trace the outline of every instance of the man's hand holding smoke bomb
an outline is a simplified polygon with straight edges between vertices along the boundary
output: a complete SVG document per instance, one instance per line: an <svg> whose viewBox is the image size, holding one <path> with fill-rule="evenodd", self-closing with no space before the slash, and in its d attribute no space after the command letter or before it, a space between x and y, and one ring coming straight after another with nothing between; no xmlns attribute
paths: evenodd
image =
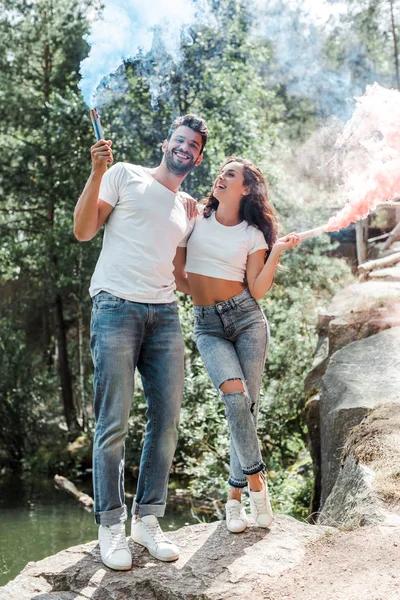
<svg viewBox="0 0 400 600"><path fill-rule="evenodd" d="M99 199L100 186L103 177L107 170L107 165L113 163L112 142L99 135L98 141L90 148L92 163L92 168L90 176L80 197L74 211L74 233L76 238L80 241L87 241L91 240L105 223L113 208L110 204Z"/></svg>
<svg viewBox="0 0 400 600"><path fill-rule="evenodd" d="M93 171L100 174L104 174L107 170L107 165L113 163L113 155L111 147L113 141L101 139L92 146L90 150L91 154L92 162L92 167Z"/></svg>

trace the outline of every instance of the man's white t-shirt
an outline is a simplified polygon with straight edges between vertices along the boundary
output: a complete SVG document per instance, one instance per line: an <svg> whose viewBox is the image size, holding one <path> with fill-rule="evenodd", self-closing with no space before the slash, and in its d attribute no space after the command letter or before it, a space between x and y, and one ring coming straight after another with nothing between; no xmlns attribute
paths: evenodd
<svg viewBox="0 0 400 600"><path fill-rule="evenodd" d="M108 170L103 177L98 197L114 207L105 225L102 249L93 274L89 291L92 297L102 290L131 301L146 303L169 303L175 300L174 292L176 288L173 273L173 261L178 246L186 246L187 238L192 231L193 223L188 219L185 207L178 195L159 183L141 166L124 163L117 163Z"/></svg>

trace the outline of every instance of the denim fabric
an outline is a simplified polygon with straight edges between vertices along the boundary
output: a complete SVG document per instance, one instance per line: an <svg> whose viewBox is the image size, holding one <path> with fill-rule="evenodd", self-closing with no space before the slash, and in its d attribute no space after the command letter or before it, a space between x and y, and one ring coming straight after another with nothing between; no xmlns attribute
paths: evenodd
<svg viewBox="0 0 400 600"><path fill-rule="evenodd" d="M211 379L224 400L231 438L230 443L230 471L229 484L235 487L244 487L248 484L246 476L260 472L264 467L260 452L256 429L258 413L261 382L269 340L268 323L261 309L247 289L229 300L210 306L194 306L195 326L195 341ZM230 379L241 379L245 392L225 394L220 391L221 384Z"/></svg>
<svg viewBox="0 0 400 600"><path fill-rule="evenodd" d="M111 525L127 519L124 491L125 438L128 430L128 421L134 389L134 374L137 367L142 379L147 408L147 426L142 450L136 496L132 512L141 516L149 515L164 516L168 479L177 440L177 430L183 389L184 369L184 347L176 303L166 304L149 304L132 302L103 291L94 296L91 327L91 349L94 366L94 406L96 422L93 455L93 474L96 524Z"/></svg>

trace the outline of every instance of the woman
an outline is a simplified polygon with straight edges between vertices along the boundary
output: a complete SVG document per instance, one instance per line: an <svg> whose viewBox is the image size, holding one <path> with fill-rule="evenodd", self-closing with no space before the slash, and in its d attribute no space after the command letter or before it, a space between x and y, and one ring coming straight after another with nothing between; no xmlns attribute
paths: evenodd
<svg viewBox="0 0 400 600"><path fill-rule="evenodd" d="M263 297L271 286L281 252L298 244L300 238L294 233L277 240L277 223L273 208L268 199L267 186L261 171L250 162L242 158L230 157L223 164L203 211L196 219L195 227L187 243L186 275L177 260L175 273L178 290L189 293L193 296L195 323L195 340L211 379L220 393L225 404L231 439L229 493L226 505L226 519L228 530L235 533L243 532L248 525L246 513L241 503L242 490L248 483L252 515L260 527L269 527L273 517L263 470L264 466L260 452L256 429L261 382L269 339L268 323L257 301Z"/></svg>

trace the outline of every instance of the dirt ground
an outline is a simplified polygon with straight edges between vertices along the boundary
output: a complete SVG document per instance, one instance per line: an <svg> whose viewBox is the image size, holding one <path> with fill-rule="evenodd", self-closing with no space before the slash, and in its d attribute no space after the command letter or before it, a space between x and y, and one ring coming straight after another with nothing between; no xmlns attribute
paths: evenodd
<svg viewBox="0 0 400 600"><path fill-rule="evenodd" d="M398 525L389 527L377 526L365 527L326 536L309 547L305 559L299 567L284 573L272 586L265 590L265 600L400 600L400 517L397 517Z"/></svg>

